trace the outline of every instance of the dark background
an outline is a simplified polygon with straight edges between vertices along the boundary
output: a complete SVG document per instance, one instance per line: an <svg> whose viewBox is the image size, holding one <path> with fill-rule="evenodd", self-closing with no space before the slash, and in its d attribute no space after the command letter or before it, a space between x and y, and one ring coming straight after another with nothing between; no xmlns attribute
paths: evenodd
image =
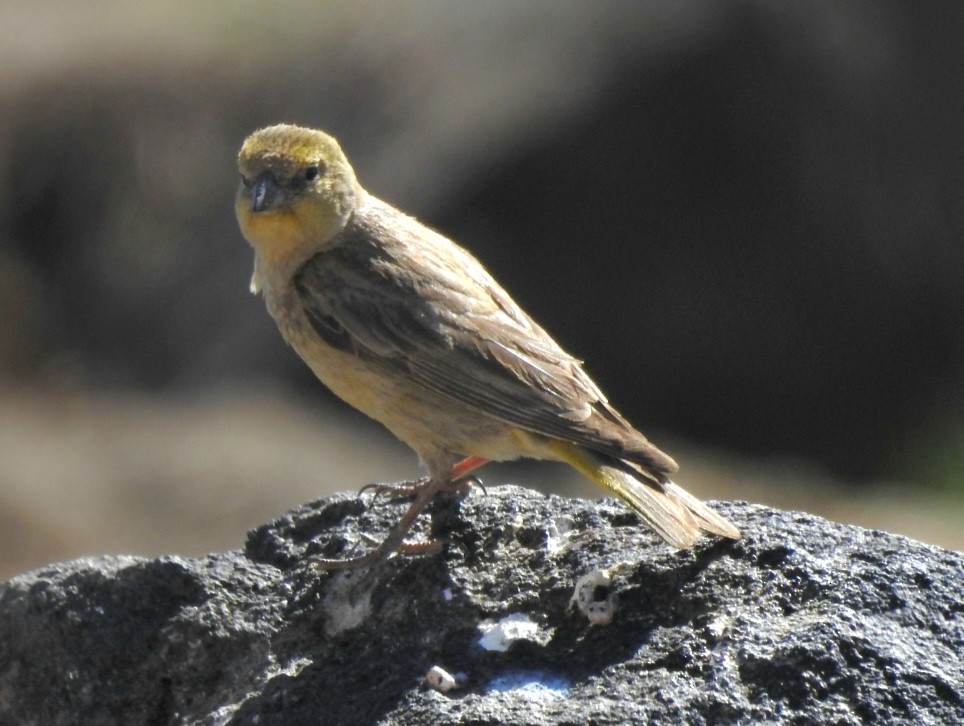
<svg viewBox="0 0 964 726"><path fill-rule="evenodd" d="M76 491L78 470L94 481L106 460L119 488L151 491L144 521L166 526L155 507L173 497L161 483L171 476L183 491L212 486L208 469L170 475L163 462L183 462L186 431L198 458L221 445L225 462L238 461L224 432L239 409L276 475L269 492L293 476L307 492L324 493L305 470L280 473L293 456L277 454L306 425L263 421L275 404L359 433L359 441L330 452L344 467L330 486L352 489L368 476L410 477L412 461L374 473L350 465L385 438L336 404L281 341L260 300L246 293L252 255L232 219L236 151L247 132L284 120L325 128L340 139L366 188L454 238L480 257L523 306L574 352L627 417L681 459L683 484L691 446L778 486L786 462L836 486L893 487L913 498L960 494L964 461L964 76L964 11L958 3L429 3L213 4L193 12L164 3L104 3L85 9L53 1L0 7L0 181L0 375L8 402L0 434L0 481L14 501L11 532L59 521L57 490ZM262 518L296 502L262 495ZM50 460L62 455L67 437L79 461L51 469ZM162 420L134 443L128 440L160 407ZM738 488L700 492L715 497L754 496ZM211 401L223 419L200 424ZM109 526L129 531L119 507ZM46 510L28 501L40 489Z"/></svg>

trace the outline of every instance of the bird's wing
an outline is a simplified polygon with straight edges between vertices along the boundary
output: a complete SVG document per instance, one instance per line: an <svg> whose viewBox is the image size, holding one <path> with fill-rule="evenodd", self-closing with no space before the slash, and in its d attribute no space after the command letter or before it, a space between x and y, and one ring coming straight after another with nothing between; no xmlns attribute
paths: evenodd
<svg viewBox="0 0 964 726"><path fill-rule="evenodd" d="M581 367L581 362L564 352L553 339L527 316L472 256L424 227L416 234L402 235L392 226L355 220L342 234L344 239L310 259L294 278L303 309L318 334L331 345L399 371L433 391L529 431L574 442L600 452L636 462L660 478L676 469L674 462L650 443L615 411Z"/></svg>

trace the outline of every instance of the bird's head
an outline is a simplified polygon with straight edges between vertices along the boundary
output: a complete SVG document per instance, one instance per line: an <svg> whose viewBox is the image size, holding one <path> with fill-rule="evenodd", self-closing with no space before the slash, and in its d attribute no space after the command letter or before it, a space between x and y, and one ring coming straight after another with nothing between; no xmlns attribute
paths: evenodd
<svg viewBox="0 0 964 726"><path fill-rule="evenodd" d="M245 140L237 158L241 179L236 199L235 210L243 233L259 255L268 258L289 257L301 249L319 249L343 228L362 194L353 170L335 139L324 132L286 124L280 124L256 131Z"/></svg>

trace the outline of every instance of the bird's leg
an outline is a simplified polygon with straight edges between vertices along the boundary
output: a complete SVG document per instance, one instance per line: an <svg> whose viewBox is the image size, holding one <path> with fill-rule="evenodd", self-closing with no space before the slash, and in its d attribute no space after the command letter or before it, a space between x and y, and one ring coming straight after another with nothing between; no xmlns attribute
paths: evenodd
<svg viewBox="0 0 964 726"><path fill-rule="evenodd" d="M430 477L412 483L412 488L415 498L409 508L382 543L366 554L358 557L343 559L313 558L312 563L321 569L329 570L371 567L395 554L426 554L438 551L444 543L437 540L419 543L405 543L404 539L419 515L439 491L463 491L464 482L472 471L486 463L486 459L472 456L465 459L455 465L448 476L441 479Z"/></svg>

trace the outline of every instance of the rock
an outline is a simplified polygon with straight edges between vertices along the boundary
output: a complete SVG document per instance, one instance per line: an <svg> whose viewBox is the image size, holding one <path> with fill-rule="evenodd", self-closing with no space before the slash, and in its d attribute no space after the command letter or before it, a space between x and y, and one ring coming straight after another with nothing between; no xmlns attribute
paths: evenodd
<svg viewBox="0 0 964 726"><path fill-rule="evenodd" d="M691 551L676 551L662 544L615 501L568 500L507 486L436 502L419 524L421 536L445 536L450 543L443 555L392 559L375 571L316 572L307 564L309 555L344 556L362 547L360 532L382 535L400 514L402 505L340 495L300 507L249 534L245 549L196 559L105 557L54 565L16 577L0 587L0 723L293 724L344 723L764 723L964 722L964 556L897 536L744 503L718 505L746 534L738 543L709 538ZM578 597L614 604L611 623L596 626L571 602L576 581L598 570ZM452 678L446 693L425 686L425 676L434 666Z"/></svg>

